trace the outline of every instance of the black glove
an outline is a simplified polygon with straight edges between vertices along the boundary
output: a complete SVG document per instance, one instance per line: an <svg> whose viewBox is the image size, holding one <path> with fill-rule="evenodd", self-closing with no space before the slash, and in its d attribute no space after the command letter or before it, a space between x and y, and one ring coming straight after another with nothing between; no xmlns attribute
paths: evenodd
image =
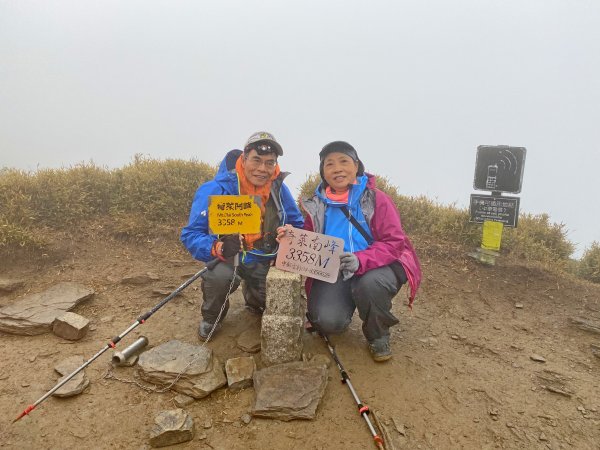
<svg viewBox="0 0 600 450"><path fill-rule="evenodd" d="M232 234L230 235L226 235L220 238L220 240L223 244L222 245L221 253L223 257L228 258L232 257L238 254L241 249L241 245L240 238L239 234Z"/></svg>

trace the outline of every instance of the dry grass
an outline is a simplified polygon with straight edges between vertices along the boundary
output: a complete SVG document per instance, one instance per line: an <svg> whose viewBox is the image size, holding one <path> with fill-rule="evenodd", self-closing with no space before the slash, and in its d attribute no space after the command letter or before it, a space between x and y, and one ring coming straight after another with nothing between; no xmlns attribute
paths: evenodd
<svg viewBox="0 0 600 450"><path fill-rule="evenodd" d="M147 239L167 232L171 235L185 223L196 187L214 176L216 168L202 162L175 160L154 160L137 155L130 165L112 171L89 163L63 169L44 169L33 173L8 168L0 170L0 252L5 255L19 249L42 249L48 247L53 234L58 231L85 234L84 229L94 223L102 223L105 231L114 236ZM600 282L600 247L596 242L585 253L580 262L570 259L575 246L567 239L566 225L551 223L548 215L521 214L518 227L514 229L506 228L503 234L502 253L526 261L531 261L568 271L591 281ZM442 205L424 197L405 197L385 178L377 177L378 187L390 196L400 212L404 228L415 240L443 243L471 250L481 244L481 225L470 223L468 210L451 205ZM300 198L312 195L320 179L318 173L308 176L301 188Z"/></svg>
<svg viewBox="0 0 600 450"><path fill-rule="evenodd" d="M185 222L196 187L214 176L215 168L207 164L194 161L171 160L161 161L136 156L132 163L123 168L111 170L90 164L84 164L64 169L44 169L33 173L4 168L0 173L0 246L6 251L20 247L43 247L49 243L48 235L53 230L77 229L97 220L103 220L110 233L122 236L147 237Z"/></svg>

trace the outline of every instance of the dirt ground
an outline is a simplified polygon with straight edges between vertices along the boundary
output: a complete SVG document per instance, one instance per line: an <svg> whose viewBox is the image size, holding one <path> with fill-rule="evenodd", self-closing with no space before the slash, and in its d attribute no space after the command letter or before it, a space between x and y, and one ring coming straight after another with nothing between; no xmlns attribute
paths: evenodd
<svg viewBox="0 0 600 450"><path fill-rule="evenodd" d="M394 311L402 322L392 332L393 359L380 365L370 359L357 316L346 333L332 339L359 396L393 429L397 425L405 434L394 433L397 448L416 449L562 449L600 449L600 360L592 354L590 344L600 344L600 336L573 327L568 318L578 316L600 321L600 287L502 259L493 267L485 267L460 253L416 241L424 272L424 280L412 314L407 310L404 287L395 302ZM175 393L150 393L127 381L136 381L134 368L116 368L113 373L118 379L104 378L110 368L111 350L85 369L91 383L83 394L67 399L49 398L25 418L12 425L12 419L56 384L59 375L53 371L54 363L77 353L87 360L106 345L108 339L126 329L140 315L162 300L151 293L156 287L173 290L201 268L179 245L176 238L137 244L90 236L83 242L64 241L60 259L52 256L0 261L1 276L26 279L26 288L0 297L0 305L8 305L27 293L40 291L59 281L77 281L95 289L96 295L73 310L91 320L92 329L82 341L68 342L50 333L33 337L0 334L0 449L60 449L83 448L146 449L154 417L160 410L173 409ZM176 447L184 449L352 449L375 448L371 436L334 364L329 369L329 383L314 420L286 422L255 418L247 425L239 419L252 408L253 388L234 394L223 388L185 408L194 416L196 432L194 440ZM201 298L198 281L133 332L118 347L122 349L142 334L147 336L152 346L174 339L197 344L196 334ZM209 344L221 361L246 354L235 347L235 338L249 326L259 326L244 310L240 291L232 296L232 306L220 333ZM160 275L160 280L143 287L121 285L122 276L149 271ZM305 333L304 342L306 353L329 355L321 338ZM542 355L547 362L532 361L531 355Z"/></svg>

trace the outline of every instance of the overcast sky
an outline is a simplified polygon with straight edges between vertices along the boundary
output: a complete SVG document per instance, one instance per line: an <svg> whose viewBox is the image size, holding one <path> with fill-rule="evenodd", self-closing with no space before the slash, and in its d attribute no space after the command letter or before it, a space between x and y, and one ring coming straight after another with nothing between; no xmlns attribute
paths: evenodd
<svg viewBox="0 0 600 450"><path fill-rule="evenodd" d="M553 222L565 223L579 253L594 240L600 241L600 0L499 0L329 1L325 0L115 1L48 1L0 0L0 166L23 168L66 167L84 161L110 167L126 165L137 152L156 158L193 158L214 164L231 148L241 148L251 132L264 129L273 132L284 148L281 167L293 173L287 180L295 195L306 175L317 170L319 149L330 140L346 140L354 145L369 172L388 177L403 195L425 195L439 202L467 208L473 184L476 149L480 144L527 147L520 211L549 214Z"/></svg>

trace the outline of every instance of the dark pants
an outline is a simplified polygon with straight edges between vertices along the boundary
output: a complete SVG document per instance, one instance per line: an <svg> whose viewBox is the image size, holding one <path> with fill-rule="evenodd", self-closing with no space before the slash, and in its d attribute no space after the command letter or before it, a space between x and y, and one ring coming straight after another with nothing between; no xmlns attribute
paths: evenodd
<svg viewBox="0 0 600 450"><path fill-rule="evenodd" d="M389 335L389 328L400 321L391 313L392 299L398 292L402 284L388 265L367 272L361 276L355 276L344 282L340 274L336 283L329 283L314 279L308 299L308 318L314 327L325 334L338 334L342 332L349 326L355 309L358 309L359 317L363 322L362 327L363 333L368 341Z"/></svg>
<svg viewBox="0 0 600 450"><path fill-rule="evenodd" d="M216 266L203 273L201 286L203 295L203 303L201 309L202 315L205 321L214 324L224 303L232 282L233 272L233 266L224 262L219 262ZM231 294L238 288L242 279L246 280L243 289L243 294L246 304L255 310L264 310L266 298L266 277L269 270L269 263L256 263L246 265L240 264L238 268L236 278L231 289ZM220 319L221 322L226 315L230 304L226 304Z"/></svg>

